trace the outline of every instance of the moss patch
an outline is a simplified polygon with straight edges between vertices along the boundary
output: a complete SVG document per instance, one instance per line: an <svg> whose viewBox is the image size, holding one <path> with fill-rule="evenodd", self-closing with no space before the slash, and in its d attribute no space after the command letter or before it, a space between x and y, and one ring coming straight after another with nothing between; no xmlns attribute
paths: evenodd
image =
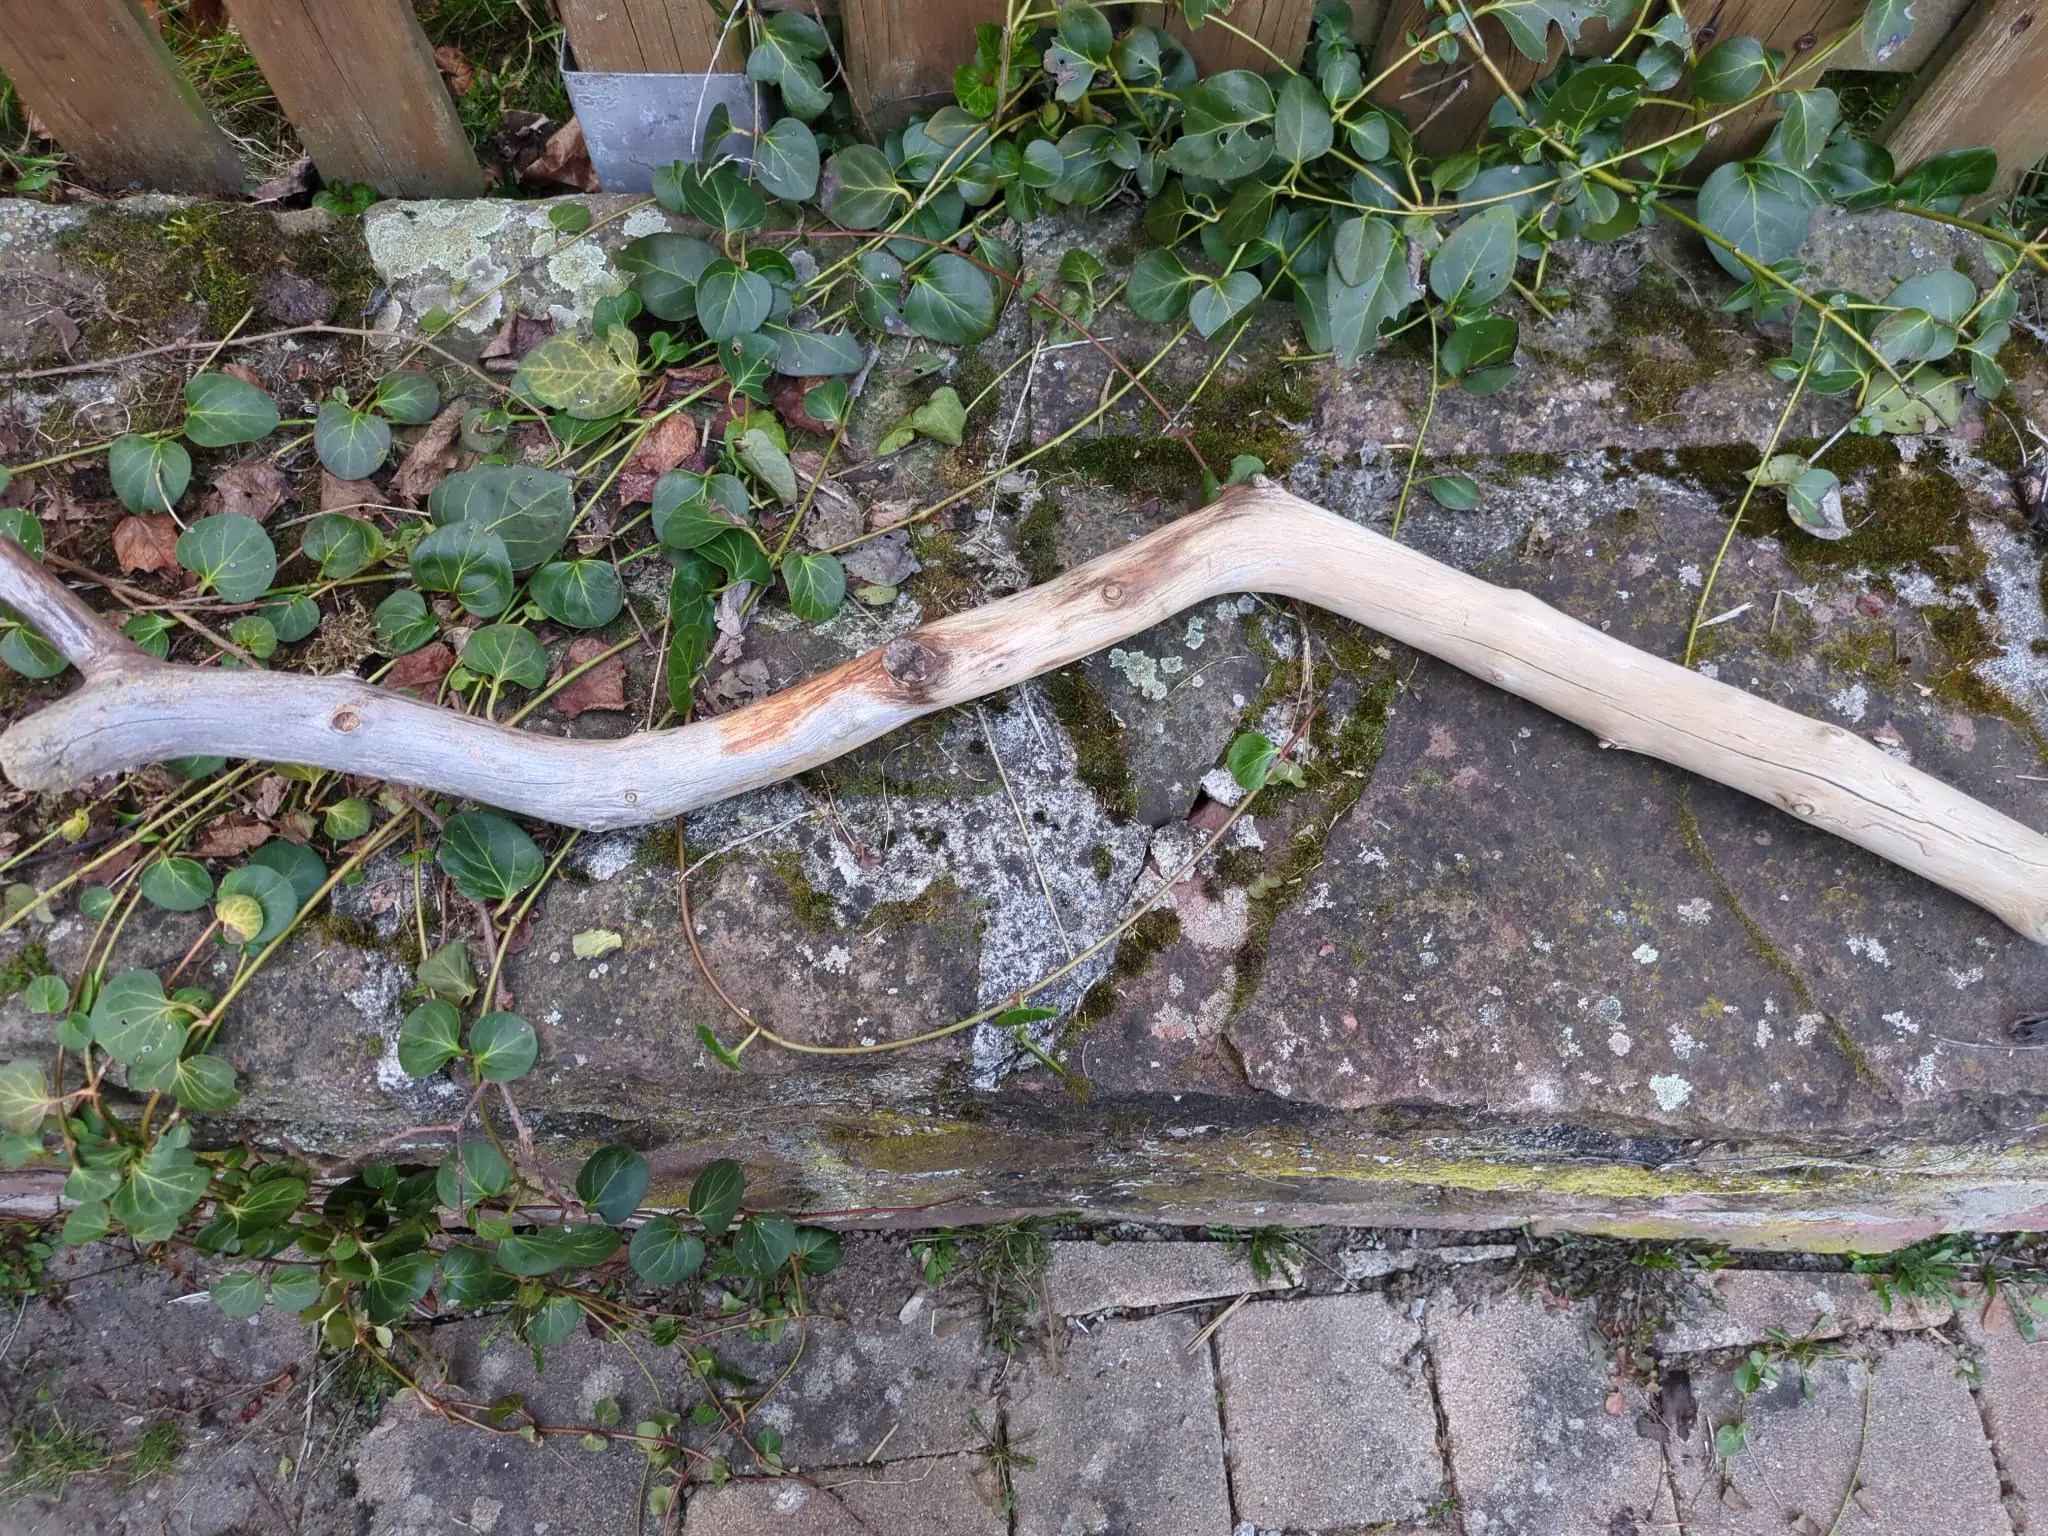
<svg viewBox="0 0 2048 1536"><path fill-rule="evenodd" d="M0 965L0 1001L10 1000L21 993L35 977L47 974L52 970L45 947L38 943L30 943Z"/></svg>
<svg viewBox="0 0 2048 1536"><path fill-rule="evenodd" d="M800 856L792 850L784 850L771 856L768 861L771 870L783 885L790 899L794 914L805 927L818 931L835 932L839 927L834 901L828 894L815 888L804 872Z"/></svg>
<svg viewBox="0 0 2048 1536"><path fill-rule="evenodd" d="M1045 493L1016 526L1014 542L1017 553L1032 584L1039 585L1052 580L1063 568L1057 554L1056 532L1064 517L1064 508L1058 496Z"/></svg>
<svg viewBox="0 0 2048 1536"><path fill-rule="evenodd" d="M1128 983L1146 974L1161 953L1179 941L1182 929L1176 912L1157 906L1141 915L1118 943L1110 972L1093 984L1083 996L1073 1015L1077 1033L1111 1016L1118 1003L1119 983Z"/></svg>
<svg viewBox="0 0 2048 1536"><path fill-rule="evenodd" d="M1616 336L1589 352L1589 361L1616 369L1622 394L1632 417L1648 425L1664 422L1677 414L1680 398L1688 391L1727 371L1744 358L1745 348L1726 317L1686 301L1661 267L1646 267L1633 291L1615 303Z"/></svg>
<svg viewBox="0 0 2048 1536"><path fill-rule="evenodd" d="M1101 692L1088 681L1080 663L1047 674L1041 681L1051 707L1075 747L1077 776L1090 788L1105 813L1118 822L1128 822L1136 813L1137 797L1122 725Z"/></svg>

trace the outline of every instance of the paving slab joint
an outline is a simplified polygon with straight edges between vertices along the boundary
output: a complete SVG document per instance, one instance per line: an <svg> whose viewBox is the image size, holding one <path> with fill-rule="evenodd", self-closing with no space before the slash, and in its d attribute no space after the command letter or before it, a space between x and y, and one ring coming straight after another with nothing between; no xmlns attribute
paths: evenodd
<svg viewBox="0 0 2048 1536"><path fill-rule="evenodd" d="M1223 1452L1223 1468L1226 1492L1234 1532L1243 1528L1247 1523L1241 1519L1237 1492L1228 1401L1222 1387L1223 1375L1220 1354L1220 1327L1211 1327L1207 1332L1205 1346L1211 1374L1212 1400L1215 1406Z"/></svg>
<svg viewBox="0 0 2048 1536"><path fill-rule="evenodd" d="M1440 1388L1437 1365L1430 1339L1430 1330L1426 1327L1420 1330L1416 1353L1434 1414L1439 1461L1443 1469L1443 1516L1447 1521L1448 1536L1467 1536L1448 1414Z"/></svg>

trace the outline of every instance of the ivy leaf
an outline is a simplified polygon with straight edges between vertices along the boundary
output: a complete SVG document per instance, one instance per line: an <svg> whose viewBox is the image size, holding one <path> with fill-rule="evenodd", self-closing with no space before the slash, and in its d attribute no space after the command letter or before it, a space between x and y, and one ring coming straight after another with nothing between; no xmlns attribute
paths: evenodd
<svg viewBox="0 0 2048 1536"><path fill-rule="evenodd" d="M413 549L409 565L415 583L424 590L453 593L468 611L482 617L497 617L510 603L514 589L513 567L504 540L477 523L460 522L432 530Z"/></svg>
<svg viewBox="0 0 2048 1536"><path fill-rule="evenodd" d="M431 376L422 370L408 369L395 372L379 381L371 406L390 421L410 425L426 424L436 416L440 402L439 391ZM557 207L550 214L565 211ZM586 224L589 214L584 210Z"/></svg>
<svg viewBox="0 0 2048 1536"><path fill-rule="evenodd" d="M447 1157L436 1170L435 1187L440 1204L452 1210L465 1211L483 1201L501 1196L512 1188L513 1171L507 1159L490 1140L477 1138L462 1143L458 1154Z"/></svg>
<svg viewBox="0 0 2048 1536"><path fill-rule="evenodd" d="M1585 21L1602 13L1599 6L1577 0L1507 0L1494 9L1494 13L1518 50L1526 57L1539 63L1546 61L1549 55L1548 28L1553 22L1557 24L1567 43L1575 42Z"/></svg>
<svg viewBox="0 0 2048 1536"><path fill-rule="evenodd" d="M1438 504L1450 510L1469 510L1478 505L1479 490L1475 480L1461 473L1447 473L1431 477L1423 482L1425 489Z"/></svg>
<svg viewBox="0 0 2048 1536"><path fill-rule="evenodd" d="M1254 272L1236 271L1218 280L1205 283L1196 288L1189 301L1189 318L1199 334L1206 338L1211 337L1232 319L1258 300L1262 292L1262 285Z"/></svg>
<svg viewBox="0 0 2048 1536"><path fill-rule="evenodd" d="M1932 157L1918 165L1899 182L1897 201L1952 213L1966 199L1989 191L1996 177L1997 163L1995 151L1984 146L1949 151Z"/></svg>
<svg viewBox="0 0 2048 1536"><path fill-rule="evenodd" d="M1794 521L1805 531L1817 537L1831 541L1847 537L1851 531L1844 516L1839 482L1836 476L1825 469L1810 467L1801 472L1785 489L1788 511Z"/></svg>
<svg viewBox="0 0 2048 1536"><path fill-rule="evenodd" d="M1469 309L1482 308L1506 290L1512 278L1517 254L1518 222L1512 207L1496 204L1462 223L1440 246L1430 262L1429 281L1432 291L1446 304Z"/></svg>
<svg viewBox="0 0 2048 1536"><path fill-rule="evenodd" d="M650 1172L646 1161L636 1150L620 1145L602 1147L586 1162L578 1173L575 1185L577 1196L586 1206L614 1226L622 1224L637 1211L649 1185Z"/></svg>
<svg viewBox="0 0 2048 1536"><path fill-rule="evenodd" d="M698 279L696 297L698 320L710 340L721 341L757 331L770 315L775 290L767 278L758 273L743 270L722 257L707 265Z"/></svg>
<svg viewBox="0 0 2048 1536"><path fill-rule="evenodd" d="M519 624L497 623L477 629L465 643L461 655L462 665L484 678L530 688L539 688L547 681L548 655L530 630Z"/></svg>
<svg viewBox="0 0 2048 1536"><path fill-rule="evenodd" d="M42 679L56 676L63 672L70 663L37 632L24 626L10 629L0 639L0 660L18 674L33 679Z"/></svg>
<svg viewBox="0 0 2048 1536"><path fill-rule="evenodd" d="M281 1265L272 1275L270 1282L270 1301L281 1312L299 1312L317 1300L324 1286L319 1271L314 1266L302 1264Z"/></svg>
<svg viewBox="0 0 2048 1536"><path fill-rule="evenodd" d="M620 270L633 278L634 286L648 312L661 319L680 322L696 318L695 287L703 269L719 258L715 248L699 238L675 233L656 233L634 240L622 249L617 260Z"/></svg>
<svg viewBox="0 0 2048 1536"><path fill-rule="evenodd" d="M1811 166L1825 148L1839 116L1839 99L1831 89L1811 89L1785 93L1776 98L1784 113L1763 150L1763 157L1802 172Z"/></svg>
<svg viewBox="0 0 2048 1536"><path fill-rule="evenodd" d="M1274 122L1274 152L1277 158L1292 167L1319 159L1332 148L1334 140L1330 109L1315 85L1302 75L1289 75L1277 99Z"/></svg>
<svg viewBox="0 0 2048 1536"><path fill-rule="evenodd" d="M108 475L119 501L132 512L170 512L189 486L192 469L190 457L183 445L171 439L153 440L130 434L115 439L108 450Z"/></svg>
<svg viewBox="0 0 2048 1536"><path fill-rule="evenodd" d="M235 1319L245 1319L254 1316L266 1303L266 1290L262 1277L254 1271L233 1271L219 1277L210 1288L209 1295L225 1314Z"/></svg>
<svg viewBox="0 0 2048 1536"><path fill-rule="evenodd" d="M740 1208L745 1186L744 1174L738 1162L721 1158L708 1165L693 1183L688 1202L688 1209L711 1237L719 1237L727 1231Z"/></svg>
<svg viewBox="0 0 2048 1536"><path fill-rule="evenodd" d="M140 1242L164 1241L173 1233L188 1211L202 1198L212 1179L208 1169L200 1165L189 1147L190 1126L181 1124L164 1133L142 1161L131 1166L126 1179L109 1201L109 1212Z"/></svg>
<svg viewBox="0 0 2048 1536"><path fill-rule="evenodd" d="M557 332L529 351L521 361L515 382L522 395L550 409L561 411L577 421L596 421L625 412L637 401L639 392L638 367L605 342L584 332Z"/></svg>
<svg viewBox="0 0 2048 1536"><path fill-rule="evenodd" d="M381 418L332 400L323 403L315 418L314 447L322 466L342 480L358 480L368 477L382 465L392 443L390 425Z"/></svg>
<svg viewBox="0 0 2048 1536"><path fill-rule="evenodd" d="M1278 748L1269 738L1258 732L1244 732L1237 736L1226 753L1225 766L1239 786L1247 791L1257 790L1264 785L1278 756Z"/></svg>
<svg viewBox="0 0 2048 1536"><path fill-rule="evenodd" d="M201 909L212 897L215 883L202 865L188 858L171 857L157 859L144 868L139 881L141 893L152 905L171 912L187 912Z"/></svg>
<svg viewBox="0 0 2048 1536"><path fill-rule="evenodd" d="M993 281L983 269L958 254L944 251L912 276L902 315L912 331L945 345L964 345L984 338L995 328L998 310Z"/></svg>
<svg viewBox="0 0 2048 1536"><path fill-rule="evenodd" d="M1813 170L1827 196L1846 209L1854 210L1868 208L1894 199L1895 191L1891 184L1895 169L1891 155L1883 146L1858 138L1845 138L1829 144L1822 152Z"/></svg>
<svg viewBox="0 0 2048 1536"><path fill-rule="evenodd" d="M175 544L178 563L199 577L203 586L212 589L224 602L237 603L251 602L267 590L278 568L275 550L268 535L257 521L241 514L225 513L200 519L182 533Z"/></svg>
<svg viewBox="0 0 2048 1536"><path fill-rule="evenodd" d="M1541 109L1541 121L1559 135L1574 141L1599 125L1624 119L1634 110L1646 85L1645 77L1637 68L1604 62L1580 69L1556 89Z"/></svg>
<svg viewBox="0 0 2048 1536"><path fill-rule="evenodd" d="M534 841L514 823L496 814L465 810L447 819L436 852L436 864L455 881L460 894L475 901L502 902L520 893L540 877L546 862Z"/></svg>
<svg viewBox="0 0 2048 1536"><path fill-rule="evenodd" d="M436 1264L435 1257L431 1251L416 1250L386 1258L374 1259L372 1273L362 1289L367 1312L372 1323L389 1324L402 1319L433 1284Z"/></svg>
<svg viewBox="0 0 2048 1536"><path fill-rule="evenodd" d="M59 1015L69 1013L70 990L60 976L47 973L31 979L22 993L23 1005L29 1012L44 1015Z"/></svg>
<svg viewBox="0 0 2048 1536"><path fill-rule="evenodd" d="M184 391L188 410L183 433L195 445L214 448L259 441L275 430L281 417L275 404L261 388L245 380L224 373L202 372L188 380Z"/></svg>
<svg viewBox="0 0 2048 1536"><path fill-rule="evenodd" d="M1512 317L1490 315L1457 327L1444 341L1439 353L1439 367L1446 377L1457 379L1501 364L1512 358L1518 341L1518 324Z"/></svg>
<svg viewBox="0 0 2048 1536"><path fill-rule="evenodd" d="M703 1241L694 1234L683 1231L670 1216L654 1217L635 1232L629 1246L629 1260L636 1273L649 1284L660 1286L674 1285L698 1272L703 1262L705 1251Z"/></svg>
<svg viewBox="0 0 2048 1536"><path fill-rule="evenodd" d="M907 418L907 424L925 436L952 446L962 446L967 417L966 411L955 389L950 386L943 386L937 390Z"/></svg>
<svg viewBox="0 0 2048 1536"><path fill-rule="evenodd" d="M770 488L783 503L792 504L798 498L799 488L794 470L785 451L769 432L760 428L752 428L741 434L737 447L737 455L743 465Z"/></svg>
<svg viewBox="0 0 2048 1536"><path fill-rule="evenodd" d="M446 477L428 497L428 512L437 524L468 523L498 535L514 570L529 570L550 558L562 546L576 511L571 481L561 474L528 465L484 465Z"/></svg>
<svg viewBox="0 0 2048 1536"><path fill-rule="evenodd" d="M758 227L766 218L766 203L759 193L747 180L735 164L727 162L715 165L708 172L686 166L679 183L687 208L700 220L729 234Z"/></svg>
<svg viewBox="0 0 2048 1536"><path fill-rule="evenodd" d="M281 935L299 912L300 904L297 893L289 879L272 868L252 863L228 872L219 882L216 891L216 900L238 896L254 897L263 913L262 926L248 942L251 948L269 944Z"/></svg>
<svg viewBox="0 0 2048 1536"><path fill-rule="evenodd" d="M770 323L764 333L776 343L775 370L791 377L830 377L857 373L865 362L866 352L858 337L849 331L824 332L796 330Z"/></svg>
<svg viewBox="0 0 2048 1536"><path fill-rule="evenodd" d="M1916 0L1871 0L1862 18L1861 35L1865 51L1872 64L1883 64L1895 54L1910 37L1913 27L1913 7Z"/></svg>
<svg viewBox="0 0 2048 1536"><path fill-rule="evenodd" d="M495 1304L510 1299L516 1292L516 1280L492 1264L491 1255L481 1248L466 1244L456 1244L441 1253L442 1299L457 1306L478 1307Z"/></svg>
<svg viewBox="0 0 2048 1536"><path fill-rule="evenodd" d="M469 961L466 942L457 938L445 944L421 961L414 971L416 984L434 997L459 1004L467 1001L476 992L476 980Z"/></svg>
<svg viewBox="0 0 2048 1536"><path fill-rule="evenodd" d="M1178 321L1186 312L1189 294L1199 281L1171 250L1155 248L1144 253L1132 266L1125 296L1132 310L1142 319L1159 324L1170 324Z"/></svg>
<svg viewBox="0 0 2048 1536"><path fill-rule="evenodd" d="M788 1264L795 1251L796 1235L794 1223L789 1217L780 1213L750 1216L740 1227L732 1246L733 1260L745 1270L758 1276L775 1275Z"/></svg>
<svg viewBox="0 0 2048 1536"><path fill-rule="evenodd" d="M1716 168L1702 185L1697 202L1698 217L1705 226L1756 261L1766 265L1794 256L1804 243L1819 197L1812 184L1799 174L1766 160L1728 162ZM1718 262L1733 275L1746 279L1750 274L1742 264L1718 245L1708 247Z"/></svg>
<svg viewBox="0 0 2048 1536"><path fill-rule="evenodd" d="M290 884L301 906L311 902L326 882L327 870L320 857L309 848L282 838L276 838L260 846L250 857L250 864L269 868L284 876Z"/></svg>
<svg viewBox="0 0 2048 1536"><path fill-rule="evenodd" d="M0 536L11 537L39 562L44 558L45 538L41 522L33 513L21 508L0 508ZM0 480L0 491L4 491L5 482Z"/></svg>
<svg viewBox="0 0 2048 1536"><path fill-rule="evenodd" d="M532 598L551 619L574 628L595 629L610 623L623 609L623 587L614 565L602 560L583 559L547 564L534 574L529 588Z"/></svg>
<svg viewBox="0 0 2048 1536"><path fill-rule="evenodd" d="M520 1015L506 1010L483 1015L470 1029L469 1049L475 1058L478 1075L485 1081L504 1083L515 1080L531 1069L537 1056L537 1039L531 1025Z"/></svg>
<svg viewBox="0 0 2048 1536"><path fill-rule="evenodd" d="M373 612L373 627L378 647L391 656L407 654L434 640L439 627L418 592L409 588L401 588L382 601ZM507 585L509 590L509 560L507 566Z"/></svg>
<svg viewBox="0 0 2048 1536"><path fill-rule="evenodd" d="M835 152L827 161L818 199L833 221L849 229L865 230L881 228L901 203L907 203L910 195L899 185L886 154L872 145L854 144Z"/></svg>
<svg viewBox="0 0 2048 1536"><path fill-rule="evenodd" d="M401 1068L412 1078L425 1078L439 1071L461 1051L459 1031L460 1019L456 1009L448 1002L435 998L418 1005L405 1016L398 1042L398 1058Z"/></svg>
<svg viewBox="0 0 2048 1536"><path fill-rule="evenodd" d="M791 555L784 560L782 571L788 590L791 611L808 622L821 623L831 618L842 605L845 589L845 571L839 559L829 553Z"/></svg>
<svg viewBox="0 0 2048 1536"><path fill-rule="evenodd" d="M792 202L806 201L816 193L820 174L820 159L815 135L805 123L793 117L784 117L775 122L756 144L754 159L754 171L757 182L773 196Z"/></svg>
<svg viewBox="0 0 2048 1536"><path fill-rule="evenodd" d="M1895 364L1934 361L1945 357L1954 351L1959 339L1958 328L1917 307L1893 310L1878 324L1870 338L1874 350L1888 362Z"/></svg>
<svg viewBox="0 0 2048 1536"><path fill-rule="evenodd" d="M0 1134L25 1136L39 1132L47 1115L53 1106L43 1066L37 1061L17 1060L0 1067Z"/></svg>
<svg viewBox="0 0 2048 1536"><path fill-rule="evenodd" d="M167 1058L139 1066L130 1072L130 1087L137 1090L162 1092L175 1099L185 1110L212 1113L231 1108L240 1099L233 1067L219 1056L201 1054L192 1056Z"/></svg>
<svg viewBox="0 0 2048 1536"><path fill-rule="evenodd" d="M1186 87L1178 93L1183 113L1182 134L1167 150L1163 159L1170 169L1221 181L1236 181L1260 172L1273 153L1274 141L1270 136L1254 131L1274 118L1275 102L1269 85L1255 73L1240 69L1223 71Z"/></svg>
<svg viewBox="0 0 2048 1536"><path fill-rule="evenodd" d="M1764 81L1769 69L1767 54L1761 41L1754 36L1742 35L1723 40L1707 50L1695 66L1692 81L1694 93L1701 101L1718 104L1738 102L1753 94Z"/></svg>
<svg viewBox="0 0 2048 1536"><path fill-rule="evenodd" d="M618 1249L620 1234L609 1226L594 1223L541 1229L505 1238L499 1245L496 1256L498 1265L511 1274L529 1278L545 1275L567 1268L586 1268L602 1262Z"/></svg>
<svg viewBox="0 0 2048 1536"><path fill-rule="evenodd" d="M321 610L311 598L303 594L297 594L286 600L269 604L259 610L257 616L270 624L278 641L282 643L295 643L308 637L317 630L321 621Z"/></svg>
<svg viewBox="0 0 2048 1536"><path fill-rule="evenodd" d="M383 555L385 544L381 531L367 521L341 513L325 513L309 522L301 536L301 552L316 565L323 580L338 581L356 575Z"/></svg>

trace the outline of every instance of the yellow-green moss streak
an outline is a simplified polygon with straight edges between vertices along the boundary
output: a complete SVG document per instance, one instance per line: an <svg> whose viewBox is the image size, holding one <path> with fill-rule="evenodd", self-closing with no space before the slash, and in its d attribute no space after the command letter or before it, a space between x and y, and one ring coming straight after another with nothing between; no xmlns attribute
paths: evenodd
<svg viewBox="0 0 2048 1536"><path fill-rule="evenodd" d="M1129 822L1136 813L1137 799L1123 727L1104 695L1087 680L1082 664L1077 663L1045 675L1039 682L1054 712L1076 750L1076 775L1091 789L1104 813L1119 822Z"/></svg>
<svg viewBox="0 0 2048 1536"><path fill-rule="evenodd" d="M30 982L52 970L45 947L39 943L30 943L0 965L0 1001L10 1000L22 992Z"/></svg>

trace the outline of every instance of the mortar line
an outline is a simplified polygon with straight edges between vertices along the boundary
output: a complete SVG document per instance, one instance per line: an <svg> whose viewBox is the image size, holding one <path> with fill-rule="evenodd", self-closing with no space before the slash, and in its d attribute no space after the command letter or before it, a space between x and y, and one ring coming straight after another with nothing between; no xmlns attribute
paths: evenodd
<svg viewBox="0 0 2048 1536"><path fill-rule="evenodd" d="M1462 1497L1459 1487L1447 1412L1442 1396L1431 1335L1434 1307L1430 1305L1418 1330L1418 1350L1435 1420L1437 1441L1452 1536L1467 1536Z"/></svg>
<svg viewBox="0 0 2048 1536"><path fill-rule="evenodd" d="M1239 1510L1231 1448L1229 1415L1220 1358L1220 1326L1208 1336L1206 1353L1211 1372L1211 1398L1219 1431L1219 1448L1233 1532L1244 1523Z"/></svg>
<svg viewBox="0 0 2048 1536"><path fill-rule="evenodd" d="M2013 1535L2020 1536L2021 1528L2016 1519L2013 1505L2018 1499L2018 1485L2009 1473L1996 1430L1989 1402L1982 1389L1983 1352L1968 1340L1961 1327L1961 1311L1959 1306L1949 1326L1956 1329L1957 1339L1971 1354L1973 1365L1969 1393L1977 1412L1999 1485L1999 1501ZM1944 1330L1931 1330L1940 1335Z"/></svg>

